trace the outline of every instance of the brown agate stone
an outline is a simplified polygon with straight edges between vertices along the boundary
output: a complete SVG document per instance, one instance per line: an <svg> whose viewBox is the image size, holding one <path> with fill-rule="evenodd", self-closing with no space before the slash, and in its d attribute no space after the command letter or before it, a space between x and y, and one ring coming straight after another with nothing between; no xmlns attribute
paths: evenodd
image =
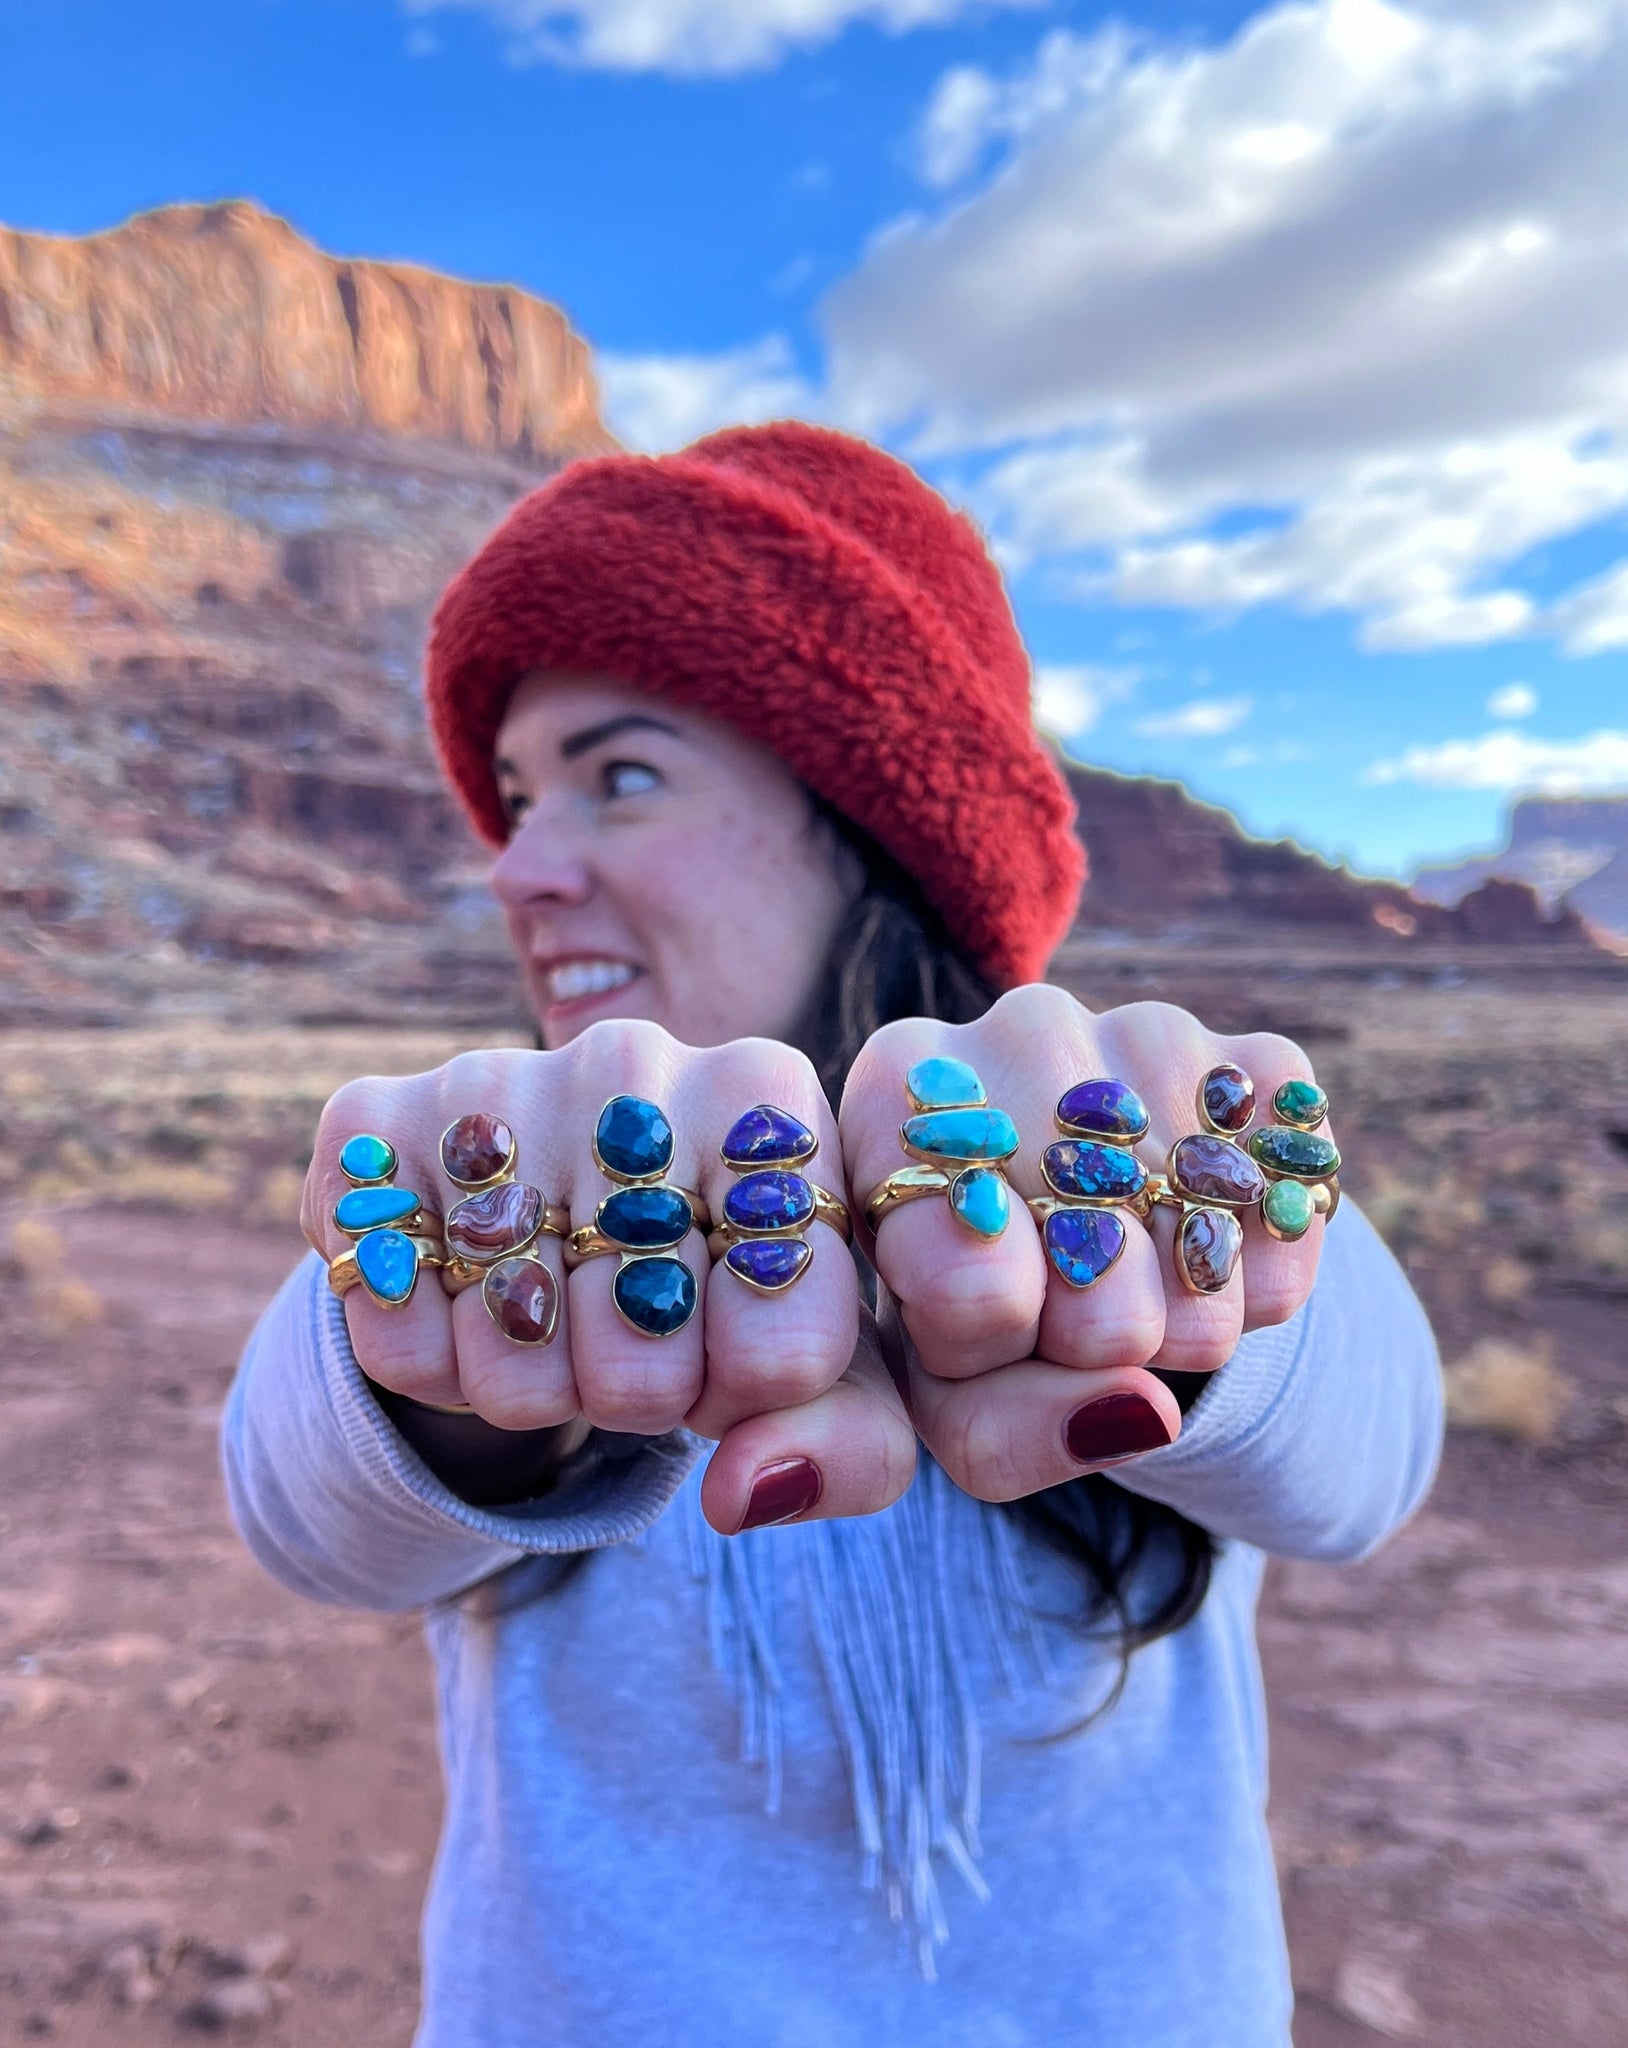
<svg viewBox="0 0 1628 2048"><path fill-rule="evenodd" d="M458 1120L444 1135L441 1146L442 1165L449 1177L462 1184L474 1186L494 1179L510 1165L514 1150L513 1130L503 1120L484 1113L473 1113Z"/></svg>
<svg viewBox="0 0 1628 2048"><path fill-rule="evenodd" d="M1200 1104L1204 1118L1213 1128L1233 1134L1243 1131L1250 1122L1255 1106L1255 1088L1251 1077L1235 1064L1222 1063L1209 1071L1200 1086Z"/></svg>
<svg viewBox="0 0 1628 2048"><path fill-rule="evenodd" d="M1181 1139L1172 1151L1171 1176L1179 1192L1196 1200L1245 1205L1258 1201L1265 1194L1265 1177L1255 1160L1233 1143L1218 1137L1195 1135Z"/></svg>
<svg viewBox="0 0 1628 2048"><path fill-rule="evenodd" d="M464 1198L450 1209L445 1220L445 1241L451 1254L478 1264L487 1264L507 1254L522 1249L535 1235L544 1217L544 1202L540 1190L526 1183L508 1182Z"/></svg>
<svg viewBox="0 0 1628 2048"><path fill-rule="evenodd" d="M1235 1270L1242 1246L1242 1227L1237 1217L1226 1210L1196 1209L1183 1216L1178 1235L1177 1251L1186 1277L1199 1294L1214 1294L1225 1287Z"/></svg>
<svg viewBox="0 0 1628 2048"><path fill-rule="evenodd" d="M507 1338L524 1345L544 1345L552 1340L557 1326L559 1310L559 1288L551 1271L537 1259L525 1255L504 1259L487 1273L483 1282L483 1297L496 1325Z"/></svg>

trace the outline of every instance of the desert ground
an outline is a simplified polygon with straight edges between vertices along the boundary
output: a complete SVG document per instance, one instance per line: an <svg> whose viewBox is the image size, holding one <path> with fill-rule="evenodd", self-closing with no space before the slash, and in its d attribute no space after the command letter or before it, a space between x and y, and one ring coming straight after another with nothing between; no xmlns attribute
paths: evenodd
<svg viewBox="0 0 1628 2048"><path fill-rule="evenodd" d="M300 1247L293 1221L305 1148L324 1096L350 1074L430 1066L456 1048L448 1033L248 1031L182 1021L152 1029L0 1037L0 1985L0 2039L150 2048L211 2031L277 2048L403 2048L413 2028L417 1908L435 1836L439 1790L427 1672L416 1622L302 1605L258 1574L228 1527L215 1462L218 1415L241 1340ZM1401 2039L1443 2048L1594 2048L1628 2037L1628 982L1602 974L1568 985L1449 972L1406 985L1394 976L1280 983L1271 1020L1300 1029L1334 1098L1350 1193L1368 1205L1437 1319L1456 1422L1433 1501L1379 1557L1353 1568L1275 1566L1263 1624L1275 1749L1273 1815L1299 1996L1301 2048Z"/></svg>

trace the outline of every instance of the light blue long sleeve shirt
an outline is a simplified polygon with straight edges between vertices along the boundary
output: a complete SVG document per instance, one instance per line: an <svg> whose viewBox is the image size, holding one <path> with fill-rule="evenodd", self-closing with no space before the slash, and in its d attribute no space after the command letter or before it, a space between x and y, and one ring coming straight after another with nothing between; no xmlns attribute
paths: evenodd
<svg viewBox="0 0 1628 2048"><path fill-rule="evenodd" d="M1083 1597L1074 1569L925 1462L905 1499L878 1517L717 1537L699 1516L697 1442L677 1433L603 1462L577 1485L508 1510L470 1507L432 1476L371 1398L317 1259L295 1272L252 1336L226 1413L224 1447L230 1498L243 1535L266 1568L299 1594L342 1604L428 1610L447 1787L445 1824L424 1920L424 2048L1049 2048L1285 2048L1292 2001L1266 1812L1265 1718L1253 1618L1266 1555L1353 1560L1377 1546L1426 1493L1439 1451L1441 1415L1436 1347L1405 1277L1349 1201L1329 1233L1313 1298L1289 1324L1251 1334L1197 1402L1177 1443L1115 1471L1118 1484L1175 1506L1219 1539L1212 1587L1194 1620L1134 1655L1123 1697L1091 1725L1066 1733L1108 1695L1116 1659L1074 1625ZM551 1559L594 1553L556 1586Z"/></svg>

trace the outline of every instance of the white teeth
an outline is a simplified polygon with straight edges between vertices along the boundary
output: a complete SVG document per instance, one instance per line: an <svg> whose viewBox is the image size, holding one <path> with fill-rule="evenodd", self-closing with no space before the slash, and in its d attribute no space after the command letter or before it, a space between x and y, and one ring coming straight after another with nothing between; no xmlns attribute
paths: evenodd
<svg viewBox="0 0 1628 2048"><path fill-rule="evenodd" d="M602 960L581 960L562 963L550 968L548 974L549 995L555 1002L566 1002L611 991L627 984L635 978L638 970L626 964Z"/></svg>

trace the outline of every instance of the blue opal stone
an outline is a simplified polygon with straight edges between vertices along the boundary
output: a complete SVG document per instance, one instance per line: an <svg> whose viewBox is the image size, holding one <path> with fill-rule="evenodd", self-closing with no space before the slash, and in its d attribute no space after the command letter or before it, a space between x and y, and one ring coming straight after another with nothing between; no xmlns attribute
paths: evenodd
<svg viewBox="0 0 1628 2048"><path fill-rule="evenodd" d="M1150 1113L1142 1100L1126 1083L1110 1077L1083 1082L1067 1091L1058 1103L1056 1114L1058 1124L1072 1133L1120 1144L1134 1144L1146 1136L1150 1126Z"/></svg>
<svg viewBox="0 0 1628 2048"><path fill-rule="evenodd" d="M403 1223L416 1214L422 1198L412 1190L386 1186L371 1186L351 1189L341 1196L335 1207L334 1221L341 1230L353 1236L387 1225Z"/></svg>
<svg viewBox="0 0 1628 2048"><path fill-rule="evenodd" d="M1319 1179L1338 1172L1342 1157L1332 1141L1318 1133L1281 1126L1264 1126L1250 1136L1248 1150L1259 1165L1274 1172L1304 1179Z"/></svg>
<svg viewBox="0 0 1628 2048"><path fill-rule="evenodd" d="M600 1114L593 1142L599 1162L610 1175L631 1181L660 1177L671 1165L674 1149L673 1131L666 1117L656 1105L636 1096L624 1095L613 1098Z"/></svg>
<svg viewBox="0 0 1628 2048"><path fill-rule="evenodd" d="M692 1271L678 1259L641 1256L622 1265L613 1279L613 1302L625 1319L642 1334L657 1337L673 1334L689 1321L697 1305L697 1285Z"/></svg>
<svg viewBox="0 0 1628 2048"><path fill-rule="evenodd" d="M961 1223L980 1237L991 1240L1000 1236L1007 1226L1010 1214L1010 1190L1003 1176L992 1167L976 1166L964 1170L952 1181L948 1194L951 1211Z"/></svg>
<svg viewBox="0 0 1628 2048"><path fill-rule="evenodd" d="M723 1204L723 1220L739 1229L755 1231L786 1231L800 1229L812 1220L815 1213L815 1198L811 1184L798 1173L770 1168L745 1175L727 1190Z"/></svg>
<svg viewBox="0 0 1628 2048"><path fill-rule="evenodd" d="M996 1162L1009 1157L1019 1148L1019 1135L1011 1116L1001 1110L983 1106L931 1111L909 1117L901 1129L906 1148L935 1160Z"/></svg>
<svg viewBox="0 0 1628 2048"><path fill-rule="evenodd" d="M1069 1139L1050 1144L1043 1154L1042 1169L1047 1182L1059 1195L1098 1201L1125 1201L1138 1195L1147 1183L1147 1168L1128 1150L1090 1140Z"/></svg>
<svg viewBox="0 0 1628 2048"><path fill-rule="evenodd" d="M765 1291L776 1291L790 1286L806 1269L813 1255L812 1247L802 1238L748 1240L731 1246L726 1253L724 1262L732 1272L752 1286Z"/></svg>
<svg viewBox="0 0 1628 2048"><path fill-rule="evenodd" d="M600 1202L594 1219L599 1229L617 1244L640 1250L664 1248L680 1244L693 1225L691 1208L683 1193L668 1187L640 1187L615 1190Z"/></svg>
<svg viewBox="0 0 1628 2048"><path fill-rule="evenodd" d="M737 1166L798 1163L812 1156L817 1149L816 1135L795 1117L766 1103L747 1110L731 1127L720 1150L726 1163Z"/></svg>
<svg viewBox="0 0 1628 2048"><path fill-rule="evenodd" d="M371 1134L359 1134L348 1140L342 1148L339 1157L340 1170L353 1182L363 1183L383 1181L396 1171L397 1157L395 1150L386 1140Z"/></svg>
<svg viewBox="0 0 1628 2048"><path fill-rule="evenodd" d="M386 1228L376 1230L361 1238L355 1247L358 1270L368 1291L382 1302L392 1306L404 1303L413 1292L418 1270L417 1252L410 1239L399 1231Z"/></svg>
<svg viewBox="0 0 1628 2048"><path fill-rule="evenodd" d="M986 1091L976 1072L966 1062L946 1057L932 1057L916 1063L906 1074L906 1088L914 1103L921 1110L984 1105L987 1101Z"/></svg>
<svg viewBox="0 0 1628 2048"><path fill-rule="evenodd" d="M1094 1284L1115 1262L1126 1245L1126 1227L1121 1217L1112 1210L1067 1209L1051 1212L1042 1225L1043 1246L1054 1269L1067 1285L1080 1290Z"/></svg>

